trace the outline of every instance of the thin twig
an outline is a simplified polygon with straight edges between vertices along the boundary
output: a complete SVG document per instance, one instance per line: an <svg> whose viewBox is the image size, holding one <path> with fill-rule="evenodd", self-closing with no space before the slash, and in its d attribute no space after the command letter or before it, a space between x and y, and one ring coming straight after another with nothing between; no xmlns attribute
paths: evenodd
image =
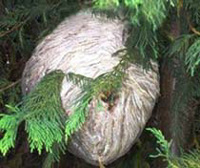
<svg viewBox="0 0 200 168"><path fill-rule="evenodd" d="M14 86L20 82L21 80L22 79L18 79L18 80L5 87L0 89L0 92L2 92Z"/></svg>
<svg viewBox="0 0 200 168"><path fill-rule="evenodd" d="M187 16L187 20L189 25L190 30L195 34L200 36L200 31L199 31L194 27L192 25L190 21L189 16Z"/></svg>
<svg viewBox="0 0 200 168"><path fill-rule="evenodd" d="M183 0L179 0L178 2L177 13L178 17L180 17L180 12L183 7Z"/></svg>
<svg viewBox="0 0 200 168"><path fill-rule="evenodd" d="M193 33L194 33L200 36L200 31L199 31L190 24L189 25L189 26Z"/></svg>
<svg viewBox="0 0 200 168"><path fill-rule="evenodd" d="M25 24L28 20L30 18L28 18L26 19L20 23L15 25L10 29L2 33L0 33L0 37L2 37L18 29L22 26L24 25L22 24Z"/></svg>
<svg viewBox="0 0 200 168"><path fill-rule="evenodd" d="M2 37L14 31L15 30L16 30L22 26L24 24L21 23L19 24L18 24L14 26L10 29L2 33L0 33L0 37Z"/></svg>

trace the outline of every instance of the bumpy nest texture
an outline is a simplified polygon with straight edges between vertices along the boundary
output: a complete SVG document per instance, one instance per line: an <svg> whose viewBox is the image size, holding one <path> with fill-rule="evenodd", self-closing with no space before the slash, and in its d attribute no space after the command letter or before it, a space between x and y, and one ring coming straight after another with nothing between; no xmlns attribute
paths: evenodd
<svg viewBox="0 0 200 168"><path fill-rule="evenodd" d="M115 101L114 107L108 108L108 102L102 100L103 110L96 112L95 107L98 101L92 100L89 106L90 110L85 123L81 129L74 133L68 146L68 150L75 155L83 159L92 164L97 165L99 160L104 164L108 164L125 154L130 149L141 133L147 121L151 115L154 106L159 93L159 83L158 68L156 63L152 63L153 69L145 70L139 65L135 64L131 64L127 71L127 78L123 81L123 85L118 97ZM66 73L72 72L76 74L80 74L94 79L100 75L110 71L119 63L120 58L111 56L115 52L125 48L123 35L124 29L124 24L120 21L116 19L109 19L103 16L95 16L90 12L79 12L79 13L66 19L49 35L38 45L29 61L27 63L23 75L22 89L24 93L29 92L42 77L46 74L54 70L59 69ZM61 96L63 107L70 116L73 99L74 101L80 92L80 88L71 82L64 79L62 87Z"/></svg>

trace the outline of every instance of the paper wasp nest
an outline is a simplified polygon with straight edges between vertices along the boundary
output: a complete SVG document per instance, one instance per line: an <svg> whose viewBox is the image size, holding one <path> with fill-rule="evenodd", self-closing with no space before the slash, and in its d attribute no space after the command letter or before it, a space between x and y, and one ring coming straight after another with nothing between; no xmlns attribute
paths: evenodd
<svg viewBox="0 0 200 168"><path fill-rule="evenodd" d="M108 108L108 102L102 100L103 109L100 111L95 111L96 101L92 100L89 105L90 111L82 128L73 135L67 149L75 155L83 159L92 164L97 165L99 159L104 164L108 164L125 154L129 150L141 133L147 121L151 115L154 106L159 93L159 83L158 68L156 63L152 63L154 69L145 71L140 65L131 64L127 71L127 77L123 82L123 86L114 103L112 109ZM59 69L66 73L72 72L76 74L80 74L91 78L95 78L102 74L111 71L119 62L120 58L111 55L121 49L125 48L123 37L124 24L120 21L116 19L109 19L103 16L95 16L89 12L81 12L76 15L70 17L65 20L49 35L37 46L31 58L27 63L23 74L22 89L24 93L29 92L40 79L46 74L54 70ZM70 111L73 100L77 98L77 96L80 92L80 88L64 79L61 93L62 103L64 108L69 115L73 111Z"/></svg>

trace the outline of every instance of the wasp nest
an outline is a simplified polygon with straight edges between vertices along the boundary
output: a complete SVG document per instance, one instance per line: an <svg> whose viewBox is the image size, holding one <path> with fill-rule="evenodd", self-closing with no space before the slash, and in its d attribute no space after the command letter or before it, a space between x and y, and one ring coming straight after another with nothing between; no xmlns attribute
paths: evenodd
<svg viewBox="0 0 200 168"><path fill-rule="evenodd" d="M103 108L99 111L95 111L96 100L91 100L89 107L89 113L83 126L79 131L75 132L71 138L68 148L70 152L92 164L97 165L99 160L104 164L108 164L125 154L131 147L140 135L147 121L150 117L157 98L159 93L159 83L158 68L156 63L152 63L153 69L145 70L139 65L135 64L131 64L127 71L127 78L123 81L123 85L120 92L116 98L113 107L109 109L109 102L102 99ZM120 58L111 56L115 52L125 48L123 37L124 24L119 19L109 19L104 16L95 16L90 12L81 12L66 19L49 35L38 45L29 61L27 63L23 75L22 88L24 93L29 92L41 78L51 71L58 69L62 70L66 74L70 72L83 75L94 79L99 76L112 70L119 62ZM79 87L64 79L62 87L61 96L63 107L69 115L72 113L71 108L73 100L75 100L81 91Z"/></svg>

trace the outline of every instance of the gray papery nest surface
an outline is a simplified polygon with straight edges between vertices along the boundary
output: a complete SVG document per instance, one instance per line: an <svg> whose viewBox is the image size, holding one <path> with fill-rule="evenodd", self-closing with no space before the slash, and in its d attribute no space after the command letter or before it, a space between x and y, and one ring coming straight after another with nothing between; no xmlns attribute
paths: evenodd
<svg viewBox="0 0 200 168"><path fill-rule="evenodd" d="M103 107L100 111L96 111L97 100L91 100L89 107L89 112L86 121L81 129L73 134L67 149L75 155L94 165L98 165L99 160L104 164L109 164L126 153L130 149L141 133L146 123L150 117L159 93L159 84L158 65L154 62L152 62L153 69L144 70L141 65L131 64L127 71L127 76L123 83L121 90L118 94L112 109L108 108L108 102L100 101ZM23 92L26 93L30 91L40 79L53 70L60 69L66 74L70 72L83 75L94 79L100 75L111 71L120 61L120 57L114 57L111 55L117 51L125 48L123 39L124 25L119 19L109 19L104 16L95 16L89 11L85 12L81 12L68 18L61 23L51 34L44 38L36 48L32 56L27 63L23 74L22 87ZM63 107L69 116L73 112L71 109L73 103L81 91L79 87L64 78L62 87L61 96Z"/></svg>

